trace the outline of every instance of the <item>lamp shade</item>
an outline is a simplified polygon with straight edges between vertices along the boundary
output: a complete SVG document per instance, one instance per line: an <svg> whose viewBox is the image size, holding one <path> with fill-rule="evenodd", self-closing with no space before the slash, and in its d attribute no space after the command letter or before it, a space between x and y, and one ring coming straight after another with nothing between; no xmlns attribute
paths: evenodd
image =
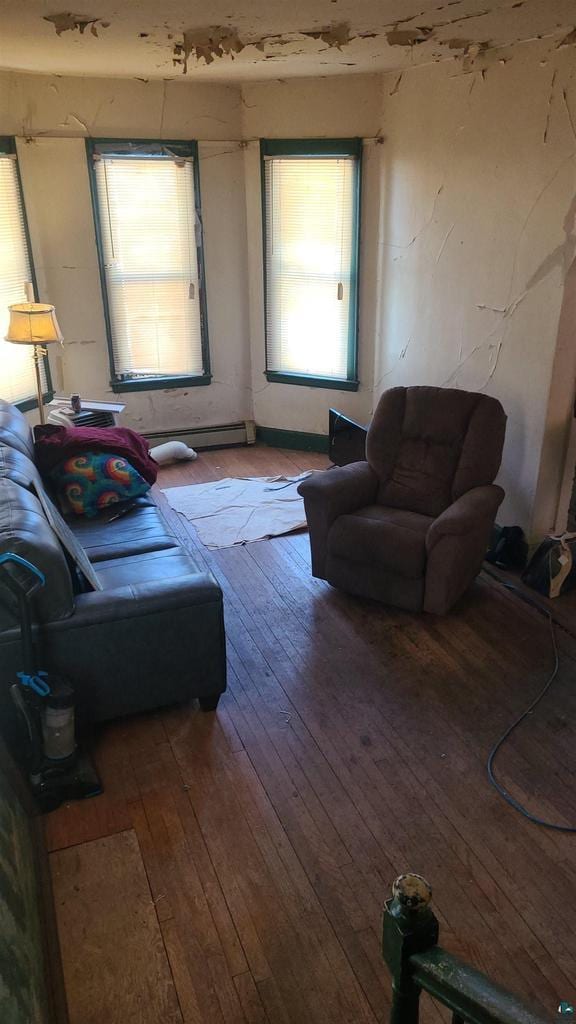
<svg viewBox="0 0 576 1024"><path fill-rule="evenodd" d="M8 330L4 340L12 343L32 345L43 345L58 342L62 342L63 338L58 323L53 305L40 303L22 303L9 306L10 316Z"/></svg>

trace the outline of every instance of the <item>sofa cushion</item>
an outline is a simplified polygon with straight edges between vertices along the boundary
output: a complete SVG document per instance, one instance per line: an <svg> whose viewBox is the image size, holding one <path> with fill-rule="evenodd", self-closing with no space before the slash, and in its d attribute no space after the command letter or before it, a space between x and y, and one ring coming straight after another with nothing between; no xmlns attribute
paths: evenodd
<svg viewBox="0 0 576 1024"><path fill-rule="evenodd" d="M378 505L369 505L352 514L343 515L336 519L328 534L328 550L331 555L353 562L373 565L415 580L424 575L426 560L425 538L433 519L417 513Z"/></svg>
<svg viewBox="0 0 576 1024"><path fill-rule="evenodd" d="M141 553L178 547L179 543L170 530L159 509L148 498L144 497L137 500L133 508L118 518L110 521L105 517L88 520L77 518L69 522L71 529L84 548L90 560L95 563L116 558L122 558Z"/></svg>
<svg viewBox="0 0 576 1024"><path fill-rule="evenodd" d="M96 572L104 590L109 590L130 585L137 585L154 581L171 579L199 574L200 571L192 559L183 548L177 547L164 550L148 552L102 561L95 563Z"/></svg>
<svg viewBox="0 0 576 1024"><path fill-rule="evenodd" d="M15 449L34 461L34 445L30 426L25 416L14 406L0 398L0 444L4 444Z"/></svg>

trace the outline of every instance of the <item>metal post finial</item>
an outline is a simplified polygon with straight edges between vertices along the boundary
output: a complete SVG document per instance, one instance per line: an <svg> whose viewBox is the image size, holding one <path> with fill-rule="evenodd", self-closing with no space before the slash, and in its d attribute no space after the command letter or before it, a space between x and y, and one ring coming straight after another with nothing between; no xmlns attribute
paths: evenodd
<svg viewBox="0 0 576 1024"><path fill-rule="evenodd" d="M392 893L395 900L405 909L415 911L420 911L428 907L432 896L432 890L430 885L424 877L418 874L412 873L407 873L397 877L392 886Z"/></svg>
<svg viewBox="0 0 576 1024"><path fill-rule="evenodd" d="M418 1024L420 987L413 980L410 959L413 954L424 952L436 945L438 937L438 923L430 906L432 891L428 881L418 874L406 873L396 879L392 887L392 898L386 902L383 919L383 956L392 974L393 996L390 1020L391 1024Z"/></svg>

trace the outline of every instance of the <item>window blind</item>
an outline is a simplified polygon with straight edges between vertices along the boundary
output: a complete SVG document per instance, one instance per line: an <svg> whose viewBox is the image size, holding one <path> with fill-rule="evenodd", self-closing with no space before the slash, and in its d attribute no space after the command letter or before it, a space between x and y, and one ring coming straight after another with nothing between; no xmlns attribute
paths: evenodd
<svg viewBox="0 0 576 1024"><path fill-rule="evenodd" d="M95 155L95 169L102 251L113 354L113 373L116 381L193 376L204 374L201 309L193 160L154 155L139 156Z"/></svg>
<svg viewBox="0 0 576 1024"><path fill-rule="evenodd" d="M25 225L23 205L15 155L0 152L0 397L14 403L27 400L36 394L36 383L31 347L9 343L4 340L9 320L9 305L28 301L27 286L31 287L32 275ZM44 368L41 363L44 390L47 390Z"/></svg>
<svg viewBox="0 0 576 1024"><path fill-rule="evenodd" d="M355 345L356 251L356 217L358 156L264 156L265 200L265 251L267 370L345 381L355 374L355 354L350 351Z"/></svg>

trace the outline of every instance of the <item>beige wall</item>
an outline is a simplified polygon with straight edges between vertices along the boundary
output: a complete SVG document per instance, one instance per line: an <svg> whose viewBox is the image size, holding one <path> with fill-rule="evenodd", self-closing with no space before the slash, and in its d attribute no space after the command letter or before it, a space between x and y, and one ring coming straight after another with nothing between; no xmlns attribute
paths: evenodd
<svg viewBox="0 0 576 1024"><path fill-rule="evenodd" d="M243 88L156 82L0 74L0 134L16 135L36 269L42 298L55 304L66 341L62 353L50 354L57 388L66 392L77 391L95 398L110 396L109 369L84 142L85 136L198 139L207 280L209 335L213 380L210 387L125 394L125 423L140 429L166 429L255 419L260 425L326 433L328 407L334 404L365 422L370 414L372 386L378 208L380 204L380 152L367 145L362 202L362 284L360 300L360 391L355 394L266 383L265 376L261 251L260 176L257 142L240 143L262 137L371 136L377 132L380 112L380 80L375 76L268 83Z"/></svg>
<svg viewBox="0 0 576 1024"><path fill-rule="evenodd" d="M450 62L410 71L403 76L383 76L384 194L380 304L375 377L375 399L384 388L399 384L434 384L479 390L499 397L508 415L507 439L500 481L508 493L500 521L521 523L532 535L544 532L554 525L575 369L574 321L568 313L575 306L569 295L576 286L573 274L565 278L576 250L575 207L576 183L576 83L570 83L572 52L568 49L549 52L542 43L488 55L483 72L464 73L461 63ZM562 330L562 347L556 355L562 303L567 307ZM546 468L541 470L541 453L546 452Z"/></svg>
<svg viewBox="0 0 576 1024"><path fill-rule="evenodd" d="M246 272L246 237L243 152L238 141L241 135L240 96L236 88L212 86L81 79L65 79L28 75L0 75L0 134L15 134L41 299L55 303L65 340L61 353L50 352L55 385L66 394L75 391L93 398L110 398L110 376L84 138L88 133L96 137L200 138L199 153L208 303L208 324L213 380L210 387L129 393L121 397L127 406L123 422L140 430L165 429L225 423L252 418Z"/></svg>
<svg viewBox="0 0 576 1024"><path fill-rule="evenodd" d="M230 86L194 84L178 81L169 82L103 78L93 79L0 72L0 132L12 135L37 135L119 137L139 137L225 140L241 138L241 101L239 89Z"/></svg>
<svg viewBox="0 0 576 1024"><path fill-rule="evenodd" d="M382 390L392 385L425 383L483 390L500 398L510 418L501 481L508 493L501 520L520 523L535 536L555 524L575 377L574 312L576 308L576 81L570 82L571 48L550 51L548 42L488 54L466 68L460 59L392 75L287 81L235 87L0 74L0 134L16 134L41 294L57 305L67 344L53 362L57 386L102 398L109 394L109 373L84 146L84 136L182 137L199 139L213 386L127 395L127 422L142 429L166 429L255 418L261 425L324 433L330 404L365 422ZM258 138L359 135L368 140L381 134L385 142L365 142L363 181L360 325L360 391L351 393L268 384L265 379Z"/></svg>

